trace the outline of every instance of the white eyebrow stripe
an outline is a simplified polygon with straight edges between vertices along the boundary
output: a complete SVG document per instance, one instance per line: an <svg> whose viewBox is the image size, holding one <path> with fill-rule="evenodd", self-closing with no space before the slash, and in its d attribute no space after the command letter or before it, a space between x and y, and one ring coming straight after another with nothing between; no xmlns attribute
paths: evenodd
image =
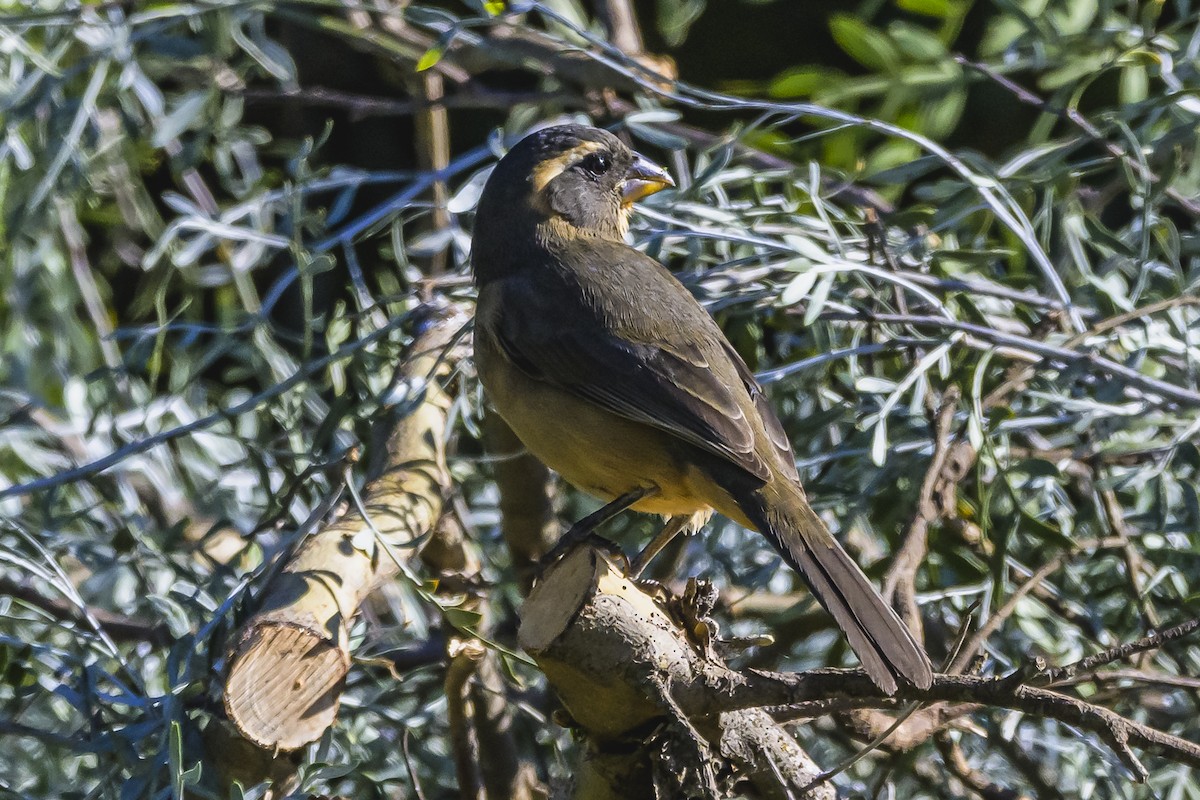
<svg viewBox="0 0 1200 800"><path fill-rule="evenodd" d="M534 192L539 193L554 179L569 167L588 154L604 149L605 145L601 142L585 141L561 155L538 164L534 169L531 175L531 180Z"/></svg>

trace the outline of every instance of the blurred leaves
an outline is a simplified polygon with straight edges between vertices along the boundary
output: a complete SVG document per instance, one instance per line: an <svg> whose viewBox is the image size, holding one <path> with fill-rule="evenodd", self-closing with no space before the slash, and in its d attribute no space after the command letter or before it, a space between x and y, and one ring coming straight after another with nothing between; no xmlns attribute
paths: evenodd
<svg viewBox="0 0 1200 800"><path fill-rule="evenodd" d="M670 47L677 47L684 43L689 29L705 10L708 0L655 0L657 27L663 38Z"/></svg>

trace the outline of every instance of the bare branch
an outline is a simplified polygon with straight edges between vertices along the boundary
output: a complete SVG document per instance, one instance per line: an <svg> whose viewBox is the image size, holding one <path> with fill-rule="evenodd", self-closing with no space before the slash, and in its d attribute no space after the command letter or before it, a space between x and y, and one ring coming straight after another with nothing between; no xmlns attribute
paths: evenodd
<svg viewBox="0 0 1200 800"><path fill-rule="evenodd" d="M1200 630L1200 619L1193 619L1188 621L1129 643L1122 644L1085 658L1074 664L1059 668L1048 669L1039 676L1048 685L1072 681L1079 675L1089 673L1103 666L1117 661L1126 660L1135 655L1160 648L1168 642L1183 638Z"/></svg>
<svg viewBox="0 0 1200 800"><path fill-rule="evenodd" d="M1097 734L1105 741L1141 781L1149 774L1130 748L1135 746L1155 752L1168 759L1192 766L1200 766L1200 745L1125 718L1113 711L1059 693L1014 682L1010 679L960 675L936 675L933 686L925 692L909 687L901 687L894 699L883 696L864 674L858 671L820 670L794 674L753 672L742 682L729 687L724 698L711 697L712 710L764 705L779 706L831 697L871 698L886 707L899 701L912 700L976 703L1015 710L1077 726Z"/></svg>
<svg viewBox="0 0 1200 800"><path fill-rule="evenodd" d="M924 641L923 625L916 599L916 573L925 559L928 548L927 540L929 527L947 512L953 513L953 505L947 508L945 503L935 503L934 497L935 489L944 484L943 471L950 449L951 428L960 397L958 387L952 385L945 390L932 420L934 451L920 490L917 509L905 533L903 542L885 576L883 586L883 596L893 601L900 611L907 625L920 642ZM953 495L954 487L952 483L949 490Z"/></svg>

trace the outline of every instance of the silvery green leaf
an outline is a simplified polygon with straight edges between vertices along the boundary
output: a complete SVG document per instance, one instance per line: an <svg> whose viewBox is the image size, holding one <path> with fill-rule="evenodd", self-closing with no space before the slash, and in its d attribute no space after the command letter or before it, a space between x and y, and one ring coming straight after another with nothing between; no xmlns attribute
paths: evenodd
<svg viewBox="0 0 1200 800"><path fill-rule="evenodd" d="M651 125L659 123L663 123L676 122L681 118L681 114L677 111L668 109L647 109L633 112L626 116L624 120L626 124L634 124Z"/></svg>
<svg viewBox="0 0 1200 800"><path fill-rule="evenodd" d="M802 269L784 288L780 294L780 303L784 306L794 305L807 297L820 275L819 270L812 268L811 262L806 259L793 259L787 266Z"/></svg>
<svg viewBox="0 0 1200 800"><path fill-rule="evenodd" d="M870 394L885 394L894 391L898 385L895 381L887 380L887 379L864 375L855 380L855 386L856 390Z"/></svg>
<svg viewBox="0 0 1200 800"><path fill-rule="evenodd" d="M887 423L885 419L880 419L874 428L872 437L871 456L872 462L877 466L882 466L886 461L888 444Z"/></svg>
<svg viewBox="0 0 1200 800"><path fill-rule="evenodd" d="M454 214L461 214L474 209L478 202L484 187L494 168L493 164L477 172L466 181L449 200L447 204L447 210Z"/></svg>
<svg viewBox="0 0 1200 800"><path fill-rule="evenodd" d="M454 237L453 231L449 228L444 228L439 230L429 231L413 238L408 245L408 253L419 257L428 257L444 251L453 241Z"/></svg>
<svg viewBox="0 0 1200 800"><path fill-rule="evenodd" d="M804 317L804 325L811 325L818 319L827 301L835 279L836 273L829 272L821 276L810 296Z"/></svg>
<svg viewBox="0 0 1200 800"><path fill-rule="evenodd" d="M628 129L638 138L664 150L684 150L687 146L687 141L681 137L652 126L635 123L627 123Z"/></svg>
<svg viewBox="0 0 1200 800"><path fill-rule="evenodd" d="M152 142L155 147L163 147L169 142L176 139L195 122L203 111L210 97L210 91L201 89L187 93L183 97L167 115L159 120L155 126Z"/></svg>
<svg viewBox="0 0 1200 800"><path fill-rule="evenodd" d="M821 263L829 259L829 252L819 244L808 237L794 234L784 234L782 238L793 251L808 258L817 263Z"/></svg>

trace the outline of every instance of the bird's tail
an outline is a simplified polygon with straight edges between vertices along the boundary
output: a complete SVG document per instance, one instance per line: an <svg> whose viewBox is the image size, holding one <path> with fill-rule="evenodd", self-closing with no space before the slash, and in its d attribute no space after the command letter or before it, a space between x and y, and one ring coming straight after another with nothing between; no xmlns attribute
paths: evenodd
<svg viewBox="0 0 1200 800"><path fill-rule="evenodd" d="M883 599L861 570L835 539L807 501L802 488L797 483L777 478L754 493L754 499L739 504L743 511L793 568L801 574L820 603L833 617L846 636L868 675L882 690L890 694L896 692L898 676L922 690L930 687L933 675L928 657L895 612Z"/></svg>

